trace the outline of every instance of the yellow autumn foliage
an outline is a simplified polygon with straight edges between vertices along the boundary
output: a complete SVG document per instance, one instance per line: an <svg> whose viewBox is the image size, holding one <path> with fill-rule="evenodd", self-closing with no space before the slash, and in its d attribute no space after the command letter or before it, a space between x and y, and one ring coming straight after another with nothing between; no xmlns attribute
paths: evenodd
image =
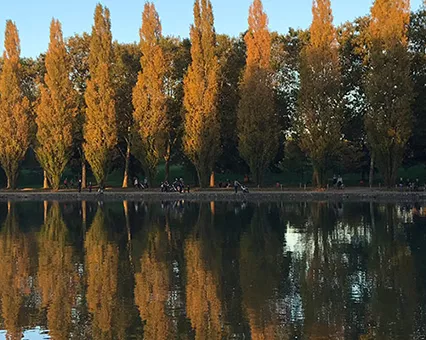
<svg viewBox="0 0 426 340"><path fill-rule="evenodd" d="M112 74L111 70L112 56L112 39L110 17L110 13L108 9L98 4L95 11L95 22L92 28L92 33L90 41L89 68L90 78L87 82L87 86L85 94L85 99L87 107L86 112L84 128L84 143L83 147L86 159L90 165L94 175L99 184L103 185L107 176L112 152L117 143L117 127L114 96L114 89L112 85Z"/></svg>
<svg viewBox="0 0 426 340"><path fill-rule="evenodd" d="M62 34L61 25L58 20L53 19L50 28L50 41L45 60L46 70L45 81L46 85L40 87L40 100L36 110L37 138L36 154L39 161L46 173L51 186L55 190L59 189L60 178L71 156L73 140L73 124L76 112L76 98L72 84L69 76L70 72L70 61L66 49Z"/></svg>
<svg viewBox="0 0 426 340"><path fill-rule="evenodd" d="M142 153L141 161L150 180L154 179L159 160L163 157L165 150L165 146L167 139L167 111L164 81L166 72L166 63L160 43L162 36L160 19L153 3L146 2L142 16L142 26L140 32L140 49L142 54L140 62L142 70L139 73L137 83L133 91L134 118L141 143Z"/></svg>
<svg viewBox="0 0 426 340"><path fill-rule="evenodd" d="M212 8L210 0L196 0L194 6L194 23L191 27L190 33L191 41L191 53L192 61L184 80L184 103L185 111L183 144L185 153L194 165L196 169L200 187L208 187L209 179L220 151L220 125L217 107L218 93L218 77L219 65L215 50L216 41Z"/></svg>
<svg viewBox="0 0 426 340"><path fill-rule="evenodd" d="M238 109L237 120L239 143L238 147L242 158L248 163L252 175L257 184L262 184L264 172L273 160L278 150L278 122L275 113L274 100L270 62L271 48L271 39L268 27L268 19L263 7L261 0L254 0L249 11L249 28L244 38L247 47L246 67L240 88L241 98Z"/></svg>
<svg viewBox="0 0 426 340"><path fill-rule="evenodd" d="M30 142L29 100L24 96L20 87L22 81L21 76L20 53L20 42L16 26L11 20L6 21L5 38L5 51L3 55L3 65L2 72L0 76L0 162L7 176L7 189L16 189L19 164L24 158Z"/></svg>

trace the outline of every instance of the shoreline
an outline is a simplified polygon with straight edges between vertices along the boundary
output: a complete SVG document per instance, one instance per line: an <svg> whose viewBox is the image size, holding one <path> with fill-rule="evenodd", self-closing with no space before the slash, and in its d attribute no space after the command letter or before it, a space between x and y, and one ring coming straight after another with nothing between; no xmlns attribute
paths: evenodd
<svg viewBox="0 0 426 340"><path fill-rule="evenodd" d="M400 191L396 190L390 191L386 190L359 188L352 189L318 191L308 190L285 190L281 191L277 190L253 190L248 194L243 194L241 191L236 194L232 191L223 189L195 190L188 193L177 193L154 191L137 191L133 189L107 189L103 194L99 194L95 191L91 192L85 191L79 193L75 190L60 191L26 190L9 191L5 190L0 190L0 201L88 201L121 201L125 200L160 201L175 201L179 200L196 201L235 201L239 202L244 201L263 202L286 201L320 201L324 200L333 201L344 201L361 202L365 201L392 202L426 202L426 191Z"/></svg>

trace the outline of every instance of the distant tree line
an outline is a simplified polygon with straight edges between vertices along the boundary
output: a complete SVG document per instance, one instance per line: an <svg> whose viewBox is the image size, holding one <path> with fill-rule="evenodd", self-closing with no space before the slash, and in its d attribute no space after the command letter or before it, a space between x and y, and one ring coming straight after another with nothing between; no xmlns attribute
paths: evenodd
<svg viewBox="0 0 426 340"><path fill-rule="evenodd" d="M19 167L29 151L34 154L44 171L44 187L58 188L66 166L79 164L84 188L88 165L99 185L104 185L112 166L124 168L123 188L129 185L132 160L138 159L148 180L154 181L159 163L165 163L165 181L169 176L170 164L185 164L194 169L201 187L214 185L214 172L250 173L255 183L261 185L268 168L277 171L288 168L301 173L312 167L314 185L320 187L327 185L327 174L331 171L370 173L371 182L374 168L379 170L385 185L394 186L400 164L423 163L426 157L426 8L411 14L408 0L375 0L369 15L334 27L330 0L314 0L313 5L313 22L308 30L290 30L286 35L269 31L267 17L260 0L254 0L249 10L248 30L239 37L215 34L212 3L208 0L194 0L194 22L190 30L190 40L163 36L159 15L152 3L146 3L143 10L139 44L122 44L112 41L110 14L106 7L97 4L91 35L85 33L64 39L59 21L53 19L50 28L50 42L47 52L34 59L21 57L17 26L10 20L6 22L5 49L0 65L0 163L6 175L8 189L16 188Z"/></svg>

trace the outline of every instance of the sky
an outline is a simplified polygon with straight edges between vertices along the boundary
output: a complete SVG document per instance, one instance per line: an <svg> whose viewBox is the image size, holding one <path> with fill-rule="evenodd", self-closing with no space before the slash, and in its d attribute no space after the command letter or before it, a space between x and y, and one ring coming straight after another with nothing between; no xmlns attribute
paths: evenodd
<svg viewBox="0 0 426 340"><path fill-rule="evenodd" d="M49 28L52 18L56 18L61 22L64 35L66 37L91 31L95 6L99 2L110 8L113 39L123 43L127 43L139 41L139 31L141 24L141 14L146 0L0 0L0 51L3 51L5 21L11 19L17 24L21 41L21 56L26 57L35 57L47 50L49 39ZM309 27L312 19L311 8L313 0L263 0L264 8L269 17L269 27L271 31L286 33L290 27L304 29ZM183 37L189 37L189 27L193 21L192 10L194 0L153 0L161 19L164 35L171 35ZM211 0L215 18L215 26L216 32L237 36L247 28L248 8L253 0ZM331 0L335 25L352 20L357 17L368 14L373 0ZM412 11L421 7L422 0L411 0Z"/></svg>

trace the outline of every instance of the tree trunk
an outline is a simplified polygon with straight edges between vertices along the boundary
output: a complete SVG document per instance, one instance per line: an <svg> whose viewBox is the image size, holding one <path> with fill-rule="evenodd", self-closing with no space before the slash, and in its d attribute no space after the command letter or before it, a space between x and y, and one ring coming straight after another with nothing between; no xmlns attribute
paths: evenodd
<svg viewBox="0 0 426 340"><path fill-rule="evenodd" d="M87 185L87 176L86 163L84 157L82 160L82 189L85 189Z"/></svg>
<svg viewBox="0 0 426 340"><path fill-rule="evenodd" d="M320 166L314 166L313 177L312 179L313 185L314 186L318 189L325 188L327 183L326 182L326 172L324 167Z"/></svg>
<svg viewBox="0 0 426 340"><path fill-rule="evenodd" d="M131 142L127 141L127 145L125 159L124 177L123 178L122 188L128 188L129 184L129 174L130 156L131 148L130 143Z"/></svg>
<svg viewBox="0 0 426 340"><path fill-rule="evenodd" d="M130 224L130 219L129 212L128 201L123 201L123 205L125 218L126 223L127 239L127 251L131 268L133 269L132 250L132 238Z"/></svg>
<svg viewBox="0 0 426 340"><path fill-rule="evenodd" d="M51 178L51 183L50 183L53 190L57 191L59 189L60 185L60 176L58 175L56 175Z"/></svg>
<svg viewBox="0 0 426 340"><path fill-rule="evenodd" d="M82 224L83 240L84 238L86 233L86 229L87 213L87 203L86 201L82 201L81 203L82 215Z"/></svg>
<svg viewBox="0 0 426 340"><path fill-rule="evenodd" d="M213 187L211 188L215 187L215 174L213 170L210 175L210 187Z"/></svg>
<svg viewBox="0 0 426 340"><path fill-rule="evenodd" d="M17 174L15 173L8 173L6 174L7 178L7 189L15 190L16 188L16 184Z"/></svg>
<svg viewBox="0 0 426 340"><path fill-rule="evenodd" d="M169 142L166 149L165 162L165 174L164 181L169 181L170 169L171 150L171 146Z"/></svg>
<svg viewBox="0 0 426 340"><path fill-rule="evenodd" d="M47 174L48 173L44 170L43 174L44 176L43 185L43 189L47 189L49 188L49 184Z"/></svg>
<svg viewBox="0 0 426 340"><path fill-rule="evenodd" d="M373 187L373 183L374 177L373 179L374 173L374 153L372 153L371 156L370 164L369 179L369 187L371 188Z"/></svg>
<svg viewBox="0 0 426 340"><path fill-rule="evenodd" d="M43 201L44 212L43 217L44 215L44 221L45 225L47 221L48 209L48 201L44 200L46 201Z"/></svg>
<svg viewBox="0 0 426 340"><path fill-rule="evenodd" d="M255 171L255 179L257 187L261 187L263 184L263 171L261 169L257 168Z"/></svg>
<svg viewBox="0 0 426 340"><path fill-rule="evenodd" d="M200 188L204 188L208 187L209 183L210 173L206 173L198 169L197 168L198 183Z"/></svg>

